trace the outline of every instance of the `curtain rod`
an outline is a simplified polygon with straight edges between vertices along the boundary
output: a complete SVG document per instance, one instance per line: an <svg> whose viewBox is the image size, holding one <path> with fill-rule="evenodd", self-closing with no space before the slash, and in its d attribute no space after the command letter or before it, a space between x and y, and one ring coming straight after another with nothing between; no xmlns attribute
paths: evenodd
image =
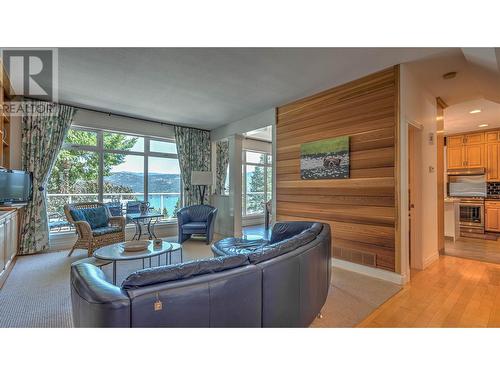
<svg viewBox="0 0 500 375"><path fill-rule="evenodd" d="M113 113L113 112L96 109L88 107L84 107L79 105L69 104L60 101L56 103L59 104L69 106L78 109L90 111L98 113L106 114L110 116L116 116L136 120L149 122L162 125L178 126L197 130L210 132L210 130L198 128L192 126L188 126L180 124L175 124L167 122L163 122L156 120L147 119L129 115ZM31 97L27 96L23 96L24 99L35 101L49 102L51 101Z"/></svg>

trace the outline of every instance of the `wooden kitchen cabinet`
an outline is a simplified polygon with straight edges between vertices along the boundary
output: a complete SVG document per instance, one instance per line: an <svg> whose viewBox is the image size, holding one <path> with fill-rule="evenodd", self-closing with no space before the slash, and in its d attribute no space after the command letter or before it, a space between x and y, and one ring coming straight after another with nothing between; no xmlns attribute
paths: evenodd
<svg viewBox="0 0 500 375"><path fill-rule="evenodd" d="M500 181L500 169L499 171L500 163L500 143L487 143L487 180L492 182L496 181Z"/></svg>
<svg viewBox="0 0 500 375"><path fill-rule="evenodd" d="M500 232L500 202L486 201L485 206L485 231Z"/></svg>
<svg viewBox="0 0 500 375"><path fill-rule="evenodd" d="M496 142L500 141L500 135L498 131L494 131L492 132L487 132L486 135L486 141L489 142Z"/></svg>
<svg viewBox="0 0 500 375"><path fill-rule="evenodd" d="M486 158L485 135L484 133L472 133L472 134L453 136L447 137L447 169L474 168L486 167Z"/></svg>
<svg viewBox="0 0 500 375"><path fill-rule="evenodd" d="M465 168L473 168L484 167L486 166L485 159L485 144L467 144L464 146L465 150Z"/></svg>
<svg viewBox="0 0 500 375"><path fill-rule="evenodd" d="M447 159L448 169L451 169L464 168L464 162L465 158L464 153L464 148L463 146L453 147L449 147L451 146L447 147Z"/></svg>

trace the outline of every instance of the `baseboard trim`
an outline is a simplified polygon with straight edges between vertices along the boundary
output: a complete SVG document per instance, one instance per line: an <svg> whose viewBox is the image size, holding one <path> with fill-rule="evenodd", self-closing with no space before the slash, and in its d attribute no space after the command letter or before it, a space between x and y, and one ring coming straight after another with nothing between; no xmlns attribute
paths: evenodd
<svg viewBox="0 0 500 375"><path fill-rule="evenodd" d="M407 275L399 274L392 272L376 268L366 266L350 262L335 258L331 258L333 267L336 267L350 271L362 274L366 276L377 278L386 281L400 285L405 285L408 281Z"/></svg>
<svg viewBox="0 0 500 375"><path fill-rule="evenodd" d="M423 265L423 269L427 268L430 265L439 259L439 251L436 252L432 254L424 260Z"/></svg>

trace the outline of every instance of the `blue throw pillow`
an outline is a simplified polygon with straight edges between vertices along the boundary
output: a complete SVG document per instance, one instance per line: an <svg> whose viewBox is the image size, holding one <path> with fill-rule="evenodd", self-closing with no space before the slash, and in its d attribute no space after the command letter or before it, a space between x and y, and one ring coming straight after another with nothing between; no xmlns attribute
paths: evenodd
<svg viewBox="0 0 500 375"><path fill-rule="evenodd" d="M84 213L79 209L72 209L71 208L70 213L74 221L86 221L86 219Z"/></svg>
<svg viewBox="0 0 500 375"><path fill-rule="evenodd" d="M97 207L95 208L86 208L81 210L85 217L85 219L89 224L92 229L100 228L108 226L109 219L107 214L106 207Z"/></svg>

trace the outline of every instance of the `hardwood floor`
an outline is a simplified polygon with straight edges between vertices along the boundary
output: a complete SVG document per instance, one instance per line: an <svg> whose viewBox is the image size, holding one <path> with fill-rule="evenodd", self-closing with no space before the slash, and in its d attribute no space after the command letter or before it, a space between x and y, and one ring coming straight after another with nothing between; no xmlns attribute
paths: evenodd
<svg viewBox="0 0 500 375"><path fill-rule="evenodd" d="M445 239L445 247L444 254L464 258L496 263L500 263L500 241L499 241L460 237L454 242L450 239Z"/></svg>
<svg viewBox="0 0 500 375"><path fill-rule="evenodd" d="M500 327L500 265L455 257L447 256L440 256L439 260L423 271L412 271L412 278L411 282L358 325L360 327Z"/></svg>

